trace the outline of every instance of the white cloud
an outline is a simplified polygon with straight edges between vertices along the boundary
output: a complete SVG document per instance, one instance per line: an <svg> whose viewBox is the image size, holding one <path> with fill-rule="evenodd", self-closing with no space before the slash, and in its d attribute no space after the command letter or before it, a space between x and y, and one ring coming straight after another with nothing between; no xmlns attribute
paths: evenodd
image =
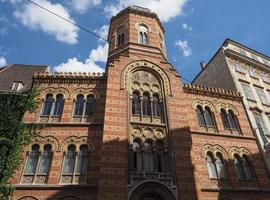
<svg viewBox="0 0 270 200"><path fill-rule="evenodd" d="M192 31L193 29L193 28L185 23L184 24L183 22L182 27L185 31Z"/></svg>
<svg viewBox="0 0 270 200"><path fill-rule="evenodd" d="M107 39L109 29L109 25L103 25L99 30L95 30L96 33L102 37L102 38ZM105 41L103 40L99 39L102 41Z"/></svg>
<svg viewBox="0 0 270 200"><path fill-rule="evenodd" d="M23 8L14 12L14 14L17 18L19 20L27 27L34 30L41 30L46 33L55 37L59 41L69 44L76 44L78 36L78 28L69 23L65 22L61 19L43 10L32 4L29 3L22 5ZM67 19L74 22L69 13L67 9L60 4L53 4L46 0L36 0L36 2L50 10Z"/></svg>
<svg viewBox="0 0 270 200"><path fill-rule="evenodd" d="M7 63L6 59L2 56L0 56L0 67L6 66L7 64Z"/></svg>
<svg viewBox="0 0 270 200"><path fill-rule="evenodd" d="M93 7L97 6L101 4L101 0L71 0L70 4L74 10L79 12L80 13L84 13L89 9Z"/></svg>
<svg viewBox="0 0 270 200"><path fill-rule="evenodd" d="M160 19L165 22L169 21L179 15L183 15L183 8L185 4L186 4L188 0L138 0L117 0L117 1L116 5L112 5L108 6L105 7L105 12L109 13L110 15L114 15L124 8L130 5L136 5L148 8L157 13Z"/></svg>
<svg viewBox="0 0 270 200"><path fill-rule="evenodd" d="M189 46L187 41L185 40L179 40L175 42L175 45L178 46L181 52L184 57L188 57L192 55L192 50Z"/></svg>
<svg viewBox="0 0 270 200"><path fill-rule="evenodd" d="M79 61L76 57L68 59L68 61L59 65L54 68L55 71L59 71L78 72L104 72L104 69L99 66L98 65L96 62L101 62L105 63L107 60L108 48L108 44L104 44L104 45L99 44L97 48L92 50L90 53L89 57L83 62Z"/></svg>
<svg viewBox="0 0 270 200"><path fill-rule="evenodd" d="M55 71L61 71L80 72L104 72L104 69L97 64L97 62L101 63L105 63L107 62L108 50L109 46L108 43L103 40L99 39L97 48L92 50L91 51L88 57L84 62L80 61L75 57L68 59L68 61L59 65L54 68ZM104 25L99 29L94 31L96 32L96 33L106 39L107 37L109 27L108 25Z"/></svg>
<svg viewBox="0 0 270 200"><path fill-rule="evenodd" d="M95 62L105 62L107 61L108 49L108 45L106 42L106 44L102 46L103 45L98 45L97 49L93 49L90 53L89 60L91 60Z"/></svg>

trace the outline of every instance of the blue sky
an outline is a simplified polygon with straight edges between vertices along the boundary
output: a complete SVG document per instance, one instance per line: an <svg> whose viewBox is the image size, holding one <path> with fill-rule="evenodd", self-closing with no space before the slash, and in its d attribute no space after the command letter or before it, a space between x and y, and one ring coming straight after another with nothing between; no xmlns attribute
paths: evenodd
<svg viewBox="0 0 270 200"><path fill-rule="evenodd" d="M142 5L156 11L164 25L166 32L166 43L169 60L185 79L192 80L200 70L199 61L207 62L220 46L226 38L230 38L270 56L270 11L270 0L253 1L249 0L228 0L224 1L210 0L114 0L32 0L80 25L106 37L106 31L109 25L110 17L123 8L131 4ZM0 0L0 66L13 63L30 64L47 64L56 70L67 71L103 71L106 62L107 44L79 29L47 13L24 0Z"/></svg>

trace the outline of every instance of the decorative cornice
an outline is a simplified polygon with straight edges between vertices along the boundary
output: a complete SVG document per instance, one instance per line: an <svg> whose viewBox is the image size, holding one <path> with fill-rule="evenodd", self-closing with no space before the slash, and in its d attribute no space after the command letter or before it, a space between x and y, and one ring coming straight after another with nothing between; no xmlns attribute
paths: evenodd
<svg viewBox="0 0 270 200"><path fill-rule="evenodd" d="M242 100L242 97L240 93L236 91L232 91L226 90L219 88L212 88L204 86L197 85L191 84L184 84L183 87L184 91L188 92L193 93L201 94L211 96L217 96L225 98L234 99Z"/></svg>
<svg viewBox="0 0 270 200"><path fill-rule="evenodd" d="M112 21L116 18L117 18L122 15L126 13L126 12L135 13L133 14L143 15L148 17L155 18L159 24L163 32L165 32L165 30L156 13L152 11L149 9L133 5L131 6L130 6L124 9L117 14L111 18L111 22Z"/></svg>
<svg viewBox="0 0 270 200"><path fill-rule="evenodd" d="M35 79L42 78L76 78L74 79L81 78L79 79L85 78L89 79L90 78L97 78L104 77L105 75L105 73L95 72L62 72L51 72L47 71L43 73L40 73L34 74L33 78Z"/></svg>

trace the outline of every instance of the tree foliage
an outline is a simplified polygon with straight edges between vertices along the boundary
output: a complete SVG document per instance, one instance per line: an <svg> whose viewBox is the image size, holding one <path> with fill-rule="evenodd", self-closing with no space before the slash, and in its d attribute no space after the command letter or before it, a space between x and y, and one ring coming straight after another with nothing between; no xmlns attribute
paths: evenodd
<svg viewBox="0 0 270 200"><path fill-rule="evenodd" d="M21 152L24 145L30 142L31 139L37 132L41 127L35 124L27 124L23 123L23 117L26 112L33 112L37 107L37 102L35 101L38 91L36 87L33 87L27 94L23 94L11 92L0 92L0 199L7 200L9 196L12 192L14 188L9 181L12 177L16 171L21 161Z"/></svg>

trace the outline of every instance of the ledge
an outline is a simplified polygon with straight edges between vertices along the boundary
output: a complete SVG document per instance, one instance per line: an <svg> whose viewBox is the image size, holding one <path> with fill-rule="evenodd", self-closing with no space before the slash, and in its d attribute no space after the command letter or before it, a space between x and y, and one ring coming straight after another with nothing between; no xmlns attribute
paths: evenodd
<svg viewBox="0 0 270 200"><path fill-rule="evenodd" d="M103 123L78 123L62 122L33 122L34 125L35 124L50 126L103 126ZM32 124L32 123L24 123L27 124Z"/></svg>
<svg viewBox="0 0 270 200"><path fill-rule="evenodd" d="M201 132L197 131L197 132L191 130L190 133L193 134L198 134L212 136L228 137L232 138L247 139L256 140L256 138L254 137L249 136L237 135L228 134L220 133L205 132Z"/></svg>
<svg viewBox="0 0 270 200"><path fill-rule="evenodd" d="M270 192L270 189L254 188L201 188L202 191L213 192L227 191L230 192Z"/></svg>
<svg viewBox="0 0 270 200"><path fill-rule="evenodd" d="M220 88L214 88L203 86L191 84L184 84L183 87L184 91L192 93L196 93L200 94L201 93L204 95L211 96L215 96L232 99L236 99L241 101L242 99L242 97L240 93L236 91L231 91Z"/></svg>
<svg viewBox="0 0 270 200"><path fill-rule="evenodd" d="M77 184L70 185L56 184L52 184L36 185L27 185L19 184L15 184L16 189L23 189L27 190L31 189L32 190L39 190L44 189L42 190L55 189L72 188L97 188L97 186L95 185L85 184L81 184L75 185Z"/></svg>

